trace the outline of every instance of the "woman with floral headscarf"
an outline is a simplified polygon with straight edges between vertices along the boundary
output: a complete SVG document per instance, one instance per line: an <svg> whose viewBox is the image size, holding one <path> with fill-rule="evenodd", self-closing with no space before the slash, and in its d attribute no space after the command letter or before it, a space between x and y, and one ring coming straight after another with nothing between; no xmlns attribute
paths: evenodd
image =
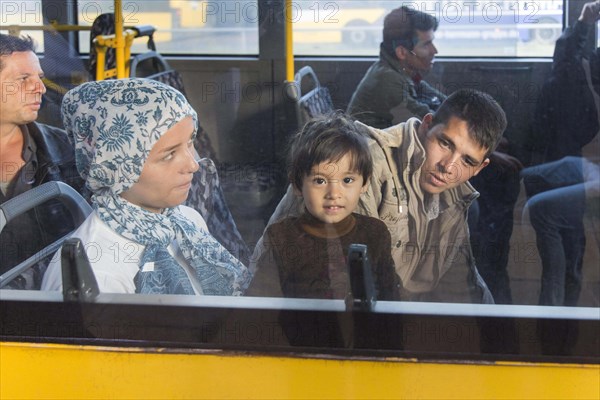
<svg viewBox="0 0 600 400"><path fill-rule="evenodd" d="M161 83L145 79L126 79L86 83L68 92L63 99L62 112L64 125L75 147L77 169L91 191L94 211L72 236L80 238L85 248L101 292L127 293L230 295L241 295L250 280L249 271L211 236L202 217L193 209L181 205L187 197L194 172L198 170L198 164L194 157L192 142L198 126L197 115L181 93ZM62 290L60 254L59 250L52 260L42 282L42 290Z"/></svg>

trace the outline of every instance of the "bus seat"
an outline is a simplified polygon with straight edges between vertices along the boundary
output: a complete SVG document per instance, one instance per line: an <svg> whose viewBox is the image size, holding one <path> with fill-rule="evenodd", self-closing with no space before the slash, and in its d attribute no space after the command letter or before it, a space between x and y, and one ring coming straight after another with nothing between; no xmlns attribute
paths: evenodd
<svg viewBox="0 0 600 400"><path fill-rule="evenodd" d="M92 77L97 77L97 68L98 52L95 41L98 36L115 35L115 18L114 13L104 13L96 17L92 24L90 35L90 53L88 71ZM151 51L156 51L156 47L153 38L154 28L145 24L144 26L134 27L132 29L135 33L135 37L139 37L148 36L147 48ZM116 50L110 47L106 49L104 71L112 70L116 68Z"/></svg>
<svg viewBox="0 0 600 400"><path fill-rule="evenodd" d="M323 114L333 111L333 103L328 89L321 85L313 69L309 66L303 66L296 74L294 79L297 92L297 109L299 126L300 128L310 119ZM303 81L307 83L309 77L312 81L312 89L303 92L302 87Z"/></svg>
<svg viewBox="0 0 600 400"><path fill-rule="evenodd" d="M93 210L83 197L68 185L62 182L52 181L41 185L17 196L0 205L0 233L8 223L16 217L49 200L58 200L62 202L73 217L75 226L79 226ZM59 248L69 235L67 234L62 238L49 245L34 255L23 261L0 276L0 288L6 287L11 288L10 283L20 276L33 268L45 268L50 259ZM39 287L34 287L34 289L39 289Z"/></svg>
<svg viewBox="0 0 600 400"><path fill-rule="evenodd" d="M200 168L194 175L191 189L185 204L199 212L206 222L210 233L233 255L246 265L250 264L249 263L250 252L239 231L235 223L225 199L221 186L215 164L210 158L203 158L199 160Z"/></svg>
<svg viewBox="0 0 600 400"><path fill-rule="evenodd" d="M105 13L99 15L93 21L90 33L90 50L88 70L92 77L96 77L97 59L97 51L93 40L99 35L109 35L115 33L114 26L115 22L114 13ZM106 53L106 69L111 69L116 67L116 53L114 49L108 49Z"/></svg>
<svg viewBox="0 0 600 400"><path fill-rule="evenodd" d="M187 97L184 86L181 74L177 71L171 68L166 59L157 52L155 51L149 51L144 53L136 55L131 59L130 70L130 77L142 77L155 80L163 83L175 88Z"/></svg>
<svg viewBox="0 0 600 400"><path fill-rule="evenodd" d="M171 68L166 59L156 51L150 51L136 55L131 59L130 72L130 77L141 77L155 80L175 88L187 97L182 77L179 72ZM197 134L194 143L194 147L201 158L209 158L217 162L217 157L207 132L199 124Z"/></svg>

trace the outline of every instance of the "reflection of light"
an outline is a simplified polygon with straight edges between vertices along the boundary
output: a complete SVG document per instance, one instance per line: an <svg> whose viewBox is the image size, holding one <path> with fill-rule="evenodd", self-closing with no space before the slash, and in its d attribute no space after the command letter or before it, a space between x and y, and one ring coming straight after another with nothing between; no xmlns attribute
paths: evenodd
<svg viewBox="0 0 600 400"><path fill-rule="evenodd" d="M451 39L476 39L481 38L481 32L477 30L453 30L451 31L440 32L436 35L440 38Z"/></svg>
<svg viewBox="0 0 600 400"><path fill-rule="evenodd" d="M502 39L517 38L519 37L518 32L518 31L513 29L511 30L504 30L497 29L493 30L487 30L482 32L482 38L486 40L489 39Z"/></svg>

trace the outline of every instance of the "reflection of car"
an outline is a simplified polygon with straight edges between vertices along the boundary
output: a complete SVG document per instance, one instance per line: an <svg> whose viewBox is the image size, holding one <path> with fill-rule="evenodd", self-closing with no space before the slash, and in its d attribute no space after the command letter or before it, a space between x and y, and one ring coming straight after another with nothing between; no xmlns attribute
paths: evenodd
<svg viewBox="0 0 600 400"><path fill-rule="evenodd" d="M187 1L175 0L169 0L169 6L173 13L174 21L174 28L196 28L204 26L206 22L206 18L203 17L203 13L207 6L205 1L185 0ZM165 2L160 2L164 4Z"/></svg>
<svg viewBox="0 0 600 400"><path fill-rule="evenodd" d="M535 42L541 45L552 44L560 35L562 28L562 3L552 0L543 2L483 1L476 2L438 1L429 0L418 2L406 2L409 6L430 14L438 19L440 25L435 35L438 41L452 41L453 45L464 43L471 47L473 40L512 42L515 46L517 42ZM344 1L316 3L309 1L300 1L296 2L301 8L301 16L294 18L294 42L299 43L337 43L354 46L371 46L381 38L381 32L384 16L399 4L378 1L366 3Z"/></svg>
<svg viewBox="0 0 600 400"><path fill-rule="evenodd" d="M364 45L369 46L376 42L380 36L382 20L387 12L385 8L380 7L372 8L345 8L338 3L322 3L321 8L308 4L304 7L295 9L291 18L294 23L294 42L299 43L312 43L319 42L342 43L350 45ZM299 2L304 6L303 2Z"/></svg>
<svg viewBox="0 0 600 400"><path fill-rule="evenodd" d="M160 42L172 41L172 32L174 13L166 2L156 1L141 2L124 0L122 3L122 11L124 26L126 27L140 25L152 25L157 29L153 39ZM113 0L80 0L78 3L78 23L81 25L91 25L97 16L104 13L114 13L114 4Z"/></svg>
<svg viewBox="0 0 600 400"><path fill-rule="evenodd" d="M540 9L540 5L535 2L525 2L523 6L522 13L527 15L523 20L523 24L528 24L530 29L520 28L521 36L521 40L525 42L530 41L535 41L541 44L553 44L559 37L562 31L562 15L563 17L562 5L553 7L548 7L550 2L546 3L547 9Z"/></svg>
<svg viewBox="0 0 600 400"><path fill-rule="evenodd" d="M233 28L239 28L256 26L258 22L258 4L257 0L238 0L234 1L226 0L170 0L169 4L176 17L175 28L222 28L226 27Z"/></svg>

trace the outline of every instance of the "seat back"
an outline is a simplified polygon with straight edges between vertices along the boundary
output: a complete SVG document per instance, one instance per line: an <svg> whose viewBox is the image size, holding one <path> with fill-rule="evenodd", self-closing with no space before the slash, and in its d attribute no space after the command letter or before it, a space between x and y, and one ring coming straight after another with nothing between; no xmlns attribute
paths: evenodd
<svg viewBox="0 0 600 400"><path fill-rule="evenodd" d="M92 25L90 33L90 56L88 68L89 73L98 80L105 79L116 76L117 59L114 41L107 40L115 33L115 17L114 13L105 13L97 16ZM131 46L134 38L148 37L147 47L151 51L156 51L156 47L154 41L153 36L155 28L149 25L142 25L133 27L126 29L124 33L125 47L125 71L129 71L129 58Z"/></svg>
<svg viewBox="0 0 600 400"><path fill-rule="evenodd" d="M328 89L321 85L313 69L309 66L304 66L295 74L295 83L297 91L298 105L298 117L299 127L302 127L309 120L317 116L325 114L334 110L333 103ZM312 82L312 89L302 92L303 83L307 82L309 77Z"/></svg>
<svg viewBox="0 0 600 400"><path fill-rule="evenodd" d="M95 18L92 24L90 35L90 50L88 71L92 77L96 77L97 63L97 50L94 41L98 35L111 35L115 33L115 18L114 13L104 13ZM110 48L106 50L105 70L116 68L116 54L115 49Z"/></svg>
<svg viewBox="0 0 600 400"><path fill-rule="evenodd" d="M83 197L68 185L62 182L52 181L39 186L17 196L0 205L0 233L7 224L18 216L36 207L49 200L58 200L62 202L73 217L75 226L79 226L93 210ZM24 272L40 263L40 261L50 258L62 244L69 235L68 234L44 248L36 254L12 268L0 276L0 288L4 287Z"/></svg>
<svg viewBox="0 0 600 400"><path fill-rule="evenodd" d="M166 59L156 51L149 51L144 53L136 55L132 58L130 66L130 76L155 80L175 88L187 97L182 76L179 72L171 68ZM207 132L199 124L197 134L194 142L194 146L201 158L208 158L217 161L217 156Z"/></svg>
<svg viewBox="0 0 600 400"><path fill-rule="evenodd" d="M199 212L206 222L210 233L233 255L246 265L250 264L249 263L250 252L237 227L225 199L214 162L210 159L206 158L199 159L200 169L194 175L191 189L185 204Z"/></svg>
<svg viewBox="0 0 600 400"><path fill-rule="evenodd" d="M148 52L136 55L132 58L130 68L130 77L143 77L161 82L175 88L187 97L181 75L179 72L171 68L165 58L155 51L148 51Z"/></svg>

